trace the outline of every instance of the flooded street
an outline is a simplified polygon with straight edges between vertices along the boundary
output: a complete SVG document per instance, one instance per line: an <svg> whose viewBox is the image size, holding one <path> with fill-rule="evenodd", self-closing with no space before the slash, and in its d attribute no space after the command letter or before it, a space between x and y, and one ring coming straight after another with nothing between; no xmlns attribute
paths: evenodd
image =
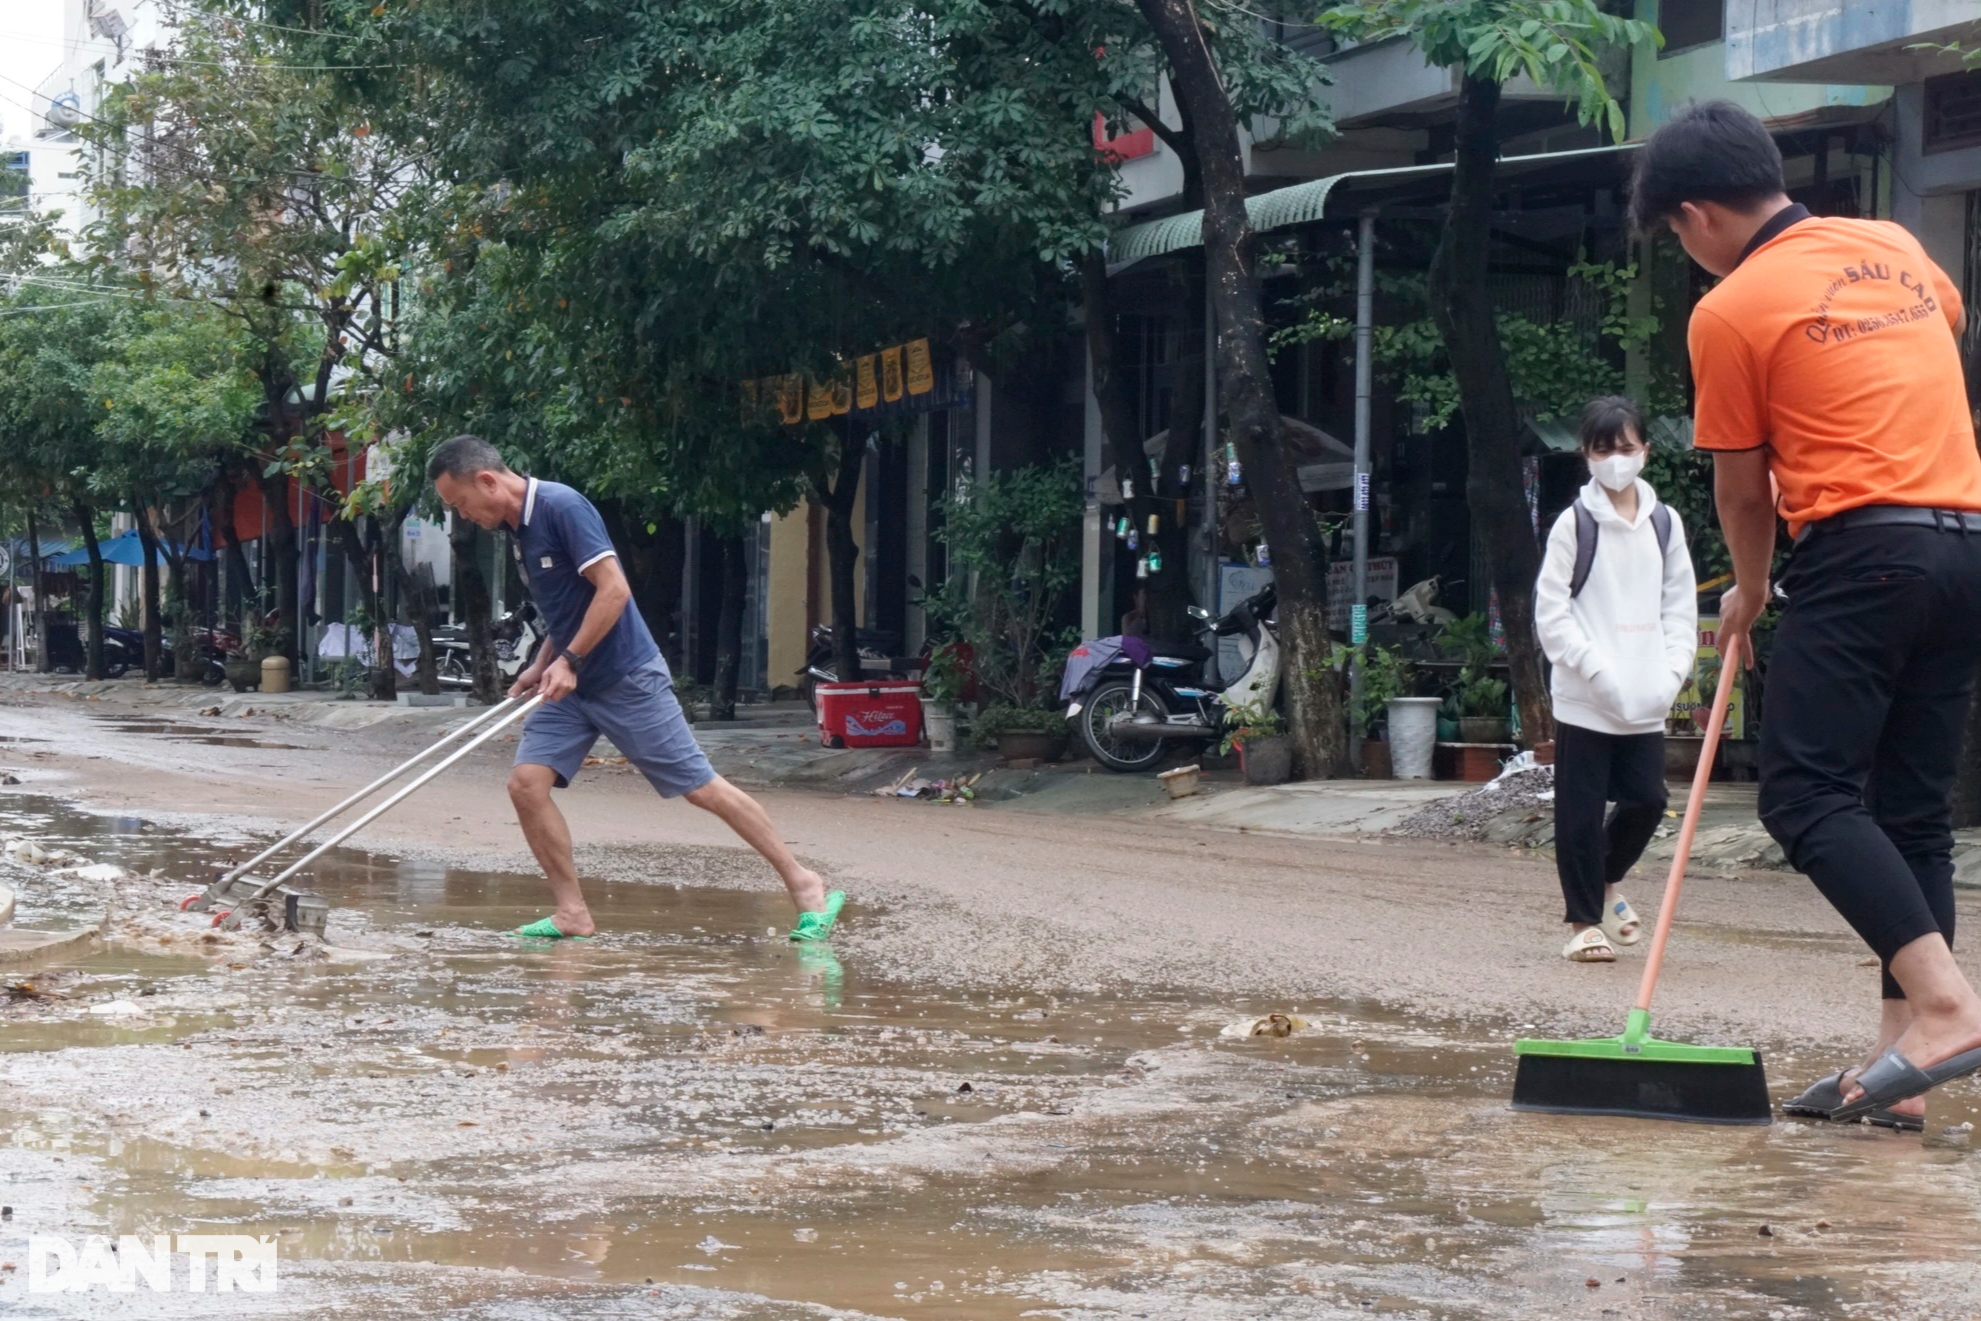
<svg viewBox="0 0 1981 1321"><path fill-rule="evenodd" d="M1073 942L1032 941L1065 975L1015 960L1005 986L984 966L943 961L942 905L876 879L855 892L835 946L792 946L789 908L751 854L690 839L579 854L601 939L555 946L501 934L545 911L539 877L452 847L444 828L466 799L435 795L375 851L338 850L312 876L332 906L326 942L219 932L175 905L279 833L216 804L249 780L359 782L309 748L310 734L0 709L3 735L50 744L9 743L0 762L37 775L0 797L0 831L133 872L110 881L6 857L0 880L19 894L16 929L106 925L95 949L39 969L0 969L0 1253L0 1314L25 1317L896 1318L1969 1317L1981 1311L1981 1169L1969 1147L1981 1089L1959 1085L1933 1097L1926 1137L1788 1121L1749 1130L1512 1114L1512 1036L1565 1033L1575 1013L1538 1017L1514 996L1473 1014L1426 1014L1384 986L1289 993L1271 958L1119 906L1115 979ZM276 1294L28 1294L27 1235L276 1234L282 1287ZM1698 943L1736 969L1778 957L1853 971L1857 952L1818 928L1765 932L1707 910ZM1847 1059L1783 1018L1756 1036L1777 1100ZM118 792L135 798L134 739L159 759L150 776L210 774L211 815L182 787L177 810L105 809ZM966 818L1077 848L1058 821L971 809L879 805L901 824ZM1596 1022L1620 1017L1632 966L1561 992ZM1286 1039L1224 1036L1225 1027L1276 1010L1310 1021ZM1274 842L1208 834L1174 844L1271 860ZM1422 961L1423 949L1366 926L1373 960ZM494 763L464 769L492 820L504 811ZM1229 966L1221 989L1193 970L1202 956ZM870 805L815 796L823 813L847 816ZM821 853L830 828L789 809ZM1027 931L1053 929L1054 913L1026 905ZM1062 881L1074 910L1104 893ZM1017 845L984 865L1027 870ZM272 808L301 821L316 798ZM1447 948L1445 976L1472 975Z"/></svg>

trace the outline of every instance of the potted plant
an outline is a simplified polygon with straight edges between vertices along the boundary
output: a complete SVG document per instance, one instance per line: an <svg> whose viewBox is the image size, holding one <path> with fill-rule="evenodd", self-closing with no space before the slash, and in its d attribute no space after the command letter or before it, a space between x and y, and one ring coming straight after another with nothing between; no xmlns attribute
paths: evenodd
<svg viewBox="0 0 1981 1321"><path fill-rule="evenodd" d="M1469 744L1501 744L1509 742L1511 737L1508 710L1508 684L1504 681L1490 677L1486 672L1468 667L1462 671L1453 689L1459 708L1460 741Z"/></svg>
<svg viewBox="0 0 1981 1321"><path fill-rule="evenodd" d="M1069 732L1065 719L1058 711L996 703L985 708L972 721L972 736L981 747L994 747L1007 762L1026 761L1055 761L1064 753Z"/></svg>
<svg viewBox="0 0 1981 1321"><path fill-rule="evenodd" d="M1412 666L1397 649L1370 643L1363 645L1361 659L1361 694L1353 715L1362 738L1362 771L1364 778L1389 779L1394 773L1388 730L1392 701L1406 694L1413 680Z"/></svg>
<svg viewBox="0 0 1981 1321"><path fill-rule="evenodd" d="M935 648L923 677L922 707L931 750L937 752L952 752L956 750L957 715L955 706L961 699L968 677L954 643Z"/></svg>
<svg viewBox="0 0 1981 1321"><path fill-rule="evenodd" d="M236 694L259 689L261 678L261 662L271 651L278 640L276 632L267 625L264 616L251 612L244 614L240 647L228 657L224 665L227 679Z"/></svg>
<svg viewBox="0 0 1981 1321"><path fill-rule="evenodd" d="M1219 748L1221 755L1236 750L1247 784L1263 786L1283 783L1292 777L1292 744L1285 732L1285 722L1279 714L1256 703L1232 705L1226 718L1226 731Z"/></svg>

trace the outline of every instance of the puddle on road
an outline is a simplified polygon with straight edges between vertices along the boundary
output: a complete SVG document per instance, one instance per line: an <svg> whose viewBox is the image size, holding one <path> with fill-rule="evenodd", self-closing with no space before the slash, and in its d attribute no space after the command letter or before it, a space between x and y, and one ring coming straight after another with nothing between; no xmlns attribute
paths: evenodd
<svg viewBox="0 0 1981 1321"><path fill-rule="evenodd" d="M1931 1140L1783 1122L1761 1131L1520 1115L1504 1109L1513 1063L1504 1043L1321 1003L1296 1006L1315 1026L1284 1041L1218 1039L1221 1024L1280 1006L1147 996L980 996L866 977L856 958L783 940L790 913L779 895L693 885L757 873L755 860L727 849L657 851L648 881L586 882L607 936L585 945L519 944L499 932L544 911L538 879L343 850L315 878L333 908L331 941L392 952L363 964L109 950L55 974L71 1001L0 1005L0 1169L16 1217L0 1226L0 1251L15 1253L25 1233L279 1233L284 1263L336 1313L387 1282L388 1312L424 1288L419 1314L469 1317L800 1316L799 1302L889 1317L1339 1317L1377 1312L1460 1318L1567 1315L1792 1317L1973 1315L1980 1296L1981 1181L1964 1145L1973 1089L1934 1099ZM255 851L239 837L203 844L166 830L13 795L0 801L0 823L117 863L200 879L207 863ZM1777 1091L1824 1064L1771 1056ZM87 1007L121 999L140 1012L96 1021Z"/></svg>
<svg viewBox="0 0 1981 1321"><path fill-rule="evenodd" d="M215 733L169 720L103 718L108 722L99 727L117 733L156 735L169 742L214 746L259 749L303 750L303 745L258 739L250 736Z"/></svg>

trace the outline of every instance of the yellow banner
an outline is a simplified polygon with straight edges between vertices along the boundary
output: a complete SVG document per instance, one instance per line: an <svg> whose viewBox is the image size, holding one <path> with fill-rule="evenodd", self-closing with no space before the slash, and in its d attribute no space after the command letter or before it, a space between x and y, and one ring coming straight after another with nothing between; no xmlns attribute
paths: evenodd
<svg viewBox="0 0 1981 1321"><path fill-rule="evenodd" d="M795 374L774 378L776 386L778 411L781 421L787 425L796 425L803 421L805 416L805 394L803 377Z"/></svg>
<svg viewBox="0 0 1981 1321"><path fill-rule="evenodd" d="M829 386L831 393L831 411L833 415L844 415L851 412L853 401L853 376L850 364L844 364L837 370Z"/></svg>
<svg viewBox="0 0 1981 1321"><path fill-rule="evenodd" d="M877 360L875 355L866 355L857 359L857 388L856 397L858 405L862 410L874 408L879 401L879 388L876 369Z"/></svg>
<svg viewBox="0 0 1981 1321"><path fill-rule="evenodd" d="M885 349L880 353L882 380L882 397L889 403L897 402L903 397L904 389L903 380L902 349L898 346Z"/></svg>
<svg viewBox="0 0 1981 1321"><path fill-rule="evenodd" d="M809 386L805 413L807 418L814 420L822 420L831 416L836 412L834 383L829 382L814 382Z"/></svg>
<svg viewBox="0 0 1981 1321"><path fill-rule="evenodd" d="M1702 735L1708 722L1721 671L1721 658L1717 648L1718 616L1701 616L1698 621L1698 646L1693 679L1680 692L1674 703L1670 718L1677 732L1687 735ZM1730 698L1727 719L1722 732L1723 738L1740 739L1745 737L1745 675L1738 675Z"/></svg>
<svg viewBox="0 0 1981 1321"><path fill-rule="evenodd" d="M910 342L905 346L907 358L907 390L910 395L923 395L933 391L934 384L929 341L925 338Z"/></svg>

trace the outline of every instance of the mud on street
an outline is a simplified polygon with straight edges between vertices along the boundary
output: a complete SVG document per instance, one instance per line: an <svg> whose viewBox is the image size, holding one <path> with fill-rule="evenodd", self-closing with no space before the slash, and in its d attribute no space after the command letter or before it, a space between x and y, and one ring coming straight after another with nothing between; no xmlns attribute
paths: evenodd
<svg viewBox="0 0 1981 1321"><path fill-rule="evenodd" d="M0 1313L25 1317L211 1316L553 1318L1967 1317L1981 1311L1981 1168L1970 1148L1981 1088L1936 1091L1921 1137L1789 1121L1748 1129L1519 1115L1508 1112L1513 1036L1616 1032L1641 964L1569 967L1556 956L1558 894L1546 861L1490 848L1249 835L1168 825L1137 811L1088 814L769 791L764 800L803 856L853 896L830 947L793 947L776 878L692 808L660 802L624 767L597 766L564 795L601 940L550 948L501 934L544 910L503 791L507 743L480 752L314 872L332 906L327 941L217 931L178 901L434 735L389 723L356 731L11 695L0 708L0 829L113 871L0 859L22 931L104 926L99 942L0 977ZM1659 1035L1757 1046L1777 1100L1861 1051L1877 975L1854 938L1801 880L1760 874L1694 882L1660 995ZM29 1294L27 1235L276 1234L281 1288L275 1294ZM1224 1036L1226 1026L1277 1010L1310 1022L1286 1039ZM1648 920L1659 879L1633 889Z"/></svg>

